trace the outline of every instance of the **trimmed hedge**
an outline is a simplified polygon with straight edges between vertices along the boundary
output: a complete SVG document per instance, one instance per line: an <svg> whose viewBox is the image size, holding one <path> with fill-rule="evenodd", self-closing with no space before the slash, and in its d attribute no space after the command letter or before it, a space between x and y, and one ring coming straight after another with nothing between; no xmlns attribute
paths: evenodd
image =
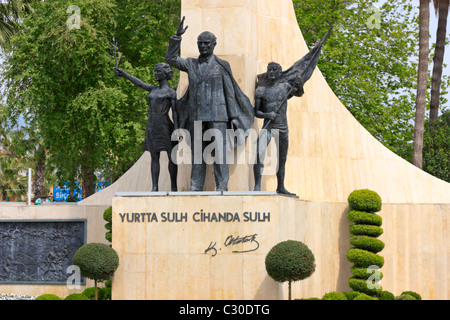
<svg viewBox="0 0 450 320"><path fill-rule="evenodd" d="M417 293L413 291L405 291L400 294L402 295L407 294L412 296L417 300L422 300L422 297Z"/></svg>
<svg viewBox="0 0 450 320"><path fill-rule="evenodd" d="M354 300L378 300L377 298L370 296L364 293L360 293L358 296L353 299Z"/></svg>
<svg viewBox="0 0 450 320"><path fill-rule="evenodd" d="M54 294L43 294L39 296L34 300L62 300L61 298Z"/></svg>
<svg viewBox="0 0 450 320"><path fill-rule="evenodd" d="M355 247L373 252L373 253L377 253L383 250L385 245L383 241L374 238L369 236L362 235L360 236L354 236L350 238L350 244L351 244Z"/></svg>
<svg viewBox="0 0 450 320"><path fill-rule="evenodd" d="M395 297L391 292L387 291L381 291L380 295L379 296L379 300L394 300L395 298Z"/></svg>
<svg viewBox="0 0 450 320"><path fill-rule="evenodd" d="M367 284L367 280L365 279L359 279L354 276L349 278L348 282L351 289L360 293L365 293L372 296L379 296L383 290L379 289L375 289L377 288L370 289Z"/></svg>
<svg viewBox="0 0 450 320"><path fill-rule="evenodd" d="M382 203L381 198L377 193L371 190L365 189L356 190L351 193L348 197L348 201L350 208L355 210L369 212L376 212L380 211L382 207Z"/></svg>
<svg viewBox="0 0 450 320"><path fill-rule="evenodd" d="M103 214L103 219L108 222L112 222L112 208L111 206L106 209L105 210Z"/></svg>
<svg viewBox="0 0 450 320"><path fill-rule="evenodd" d="M111 206L106 209L105 210L103 214L103 219L107 222L105 225L105 229L109 230L105 233L105 239L110 242L112 242L112 206Z"/></svg>
<svg viewBox="0 0 450 320"><path fill-rule="evenodd" d="M89 298L85 295L81 293L73 293L75 294L70 294L63 300L89 300Z"/></svg>
<svg viewBox="0 0 450 320"><path fill-rule="evenodd" d="M350 226L350 233L354 235L365 235L370 236L375 238L378 237L383 234L383 230L381 227L370 225L359 224L355 224Z"/></svg>
<svg viewBox="0 0 450 320"><path fill-rule="evenodd" d="M369 270L369 272L368 273L368 268L363 268L355 266L354 265L351 269L351 273L356 277L358 278L367 280L368 279L373 275L373 271ZM383 277L383 274L379 271L378 272L379 277L380 275L380 281Z"/></svg>
<svg viewBox="0 0 450 320"><path fill-rule="evenodd" d="M355 266L361 268L367 268L374 265L379 267L380 269L384 264L384 257L366 250L356 248L352 248L347 251L347 257L350 262L354 263Z"/></svg>
<svg viewBox="0 0 450 320"><path fill-rule="evenodd" d="M323 297L322 300L348 300L345 294L344 293L334 292L328 292L330 293L326 293Z"/></svg>
<svg viewBox="0 0 450 320"><path fill-rule="evenodd" d="M349 221L358 224L374 225L380 227L382 224L382 218L378 215L374 213L370 213L361 211L354 210L350 210L347 214Z"/></svg>
<svg viewBox="0 0 450 320"><path fill-rule="evenodd" d="M402 294L399 296L395 297L395 300L417 300L416 298L409 294Z"/></svg>

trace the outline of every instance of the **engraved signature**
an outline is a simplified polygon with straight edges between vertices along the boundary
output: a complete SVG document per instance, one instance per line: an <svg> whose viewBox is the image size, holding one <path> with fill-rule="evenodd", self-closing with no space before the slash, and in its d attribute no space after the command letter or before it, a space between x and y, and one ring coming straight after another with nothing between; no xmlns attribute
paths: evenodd
<svg viewBox="0 0 450 320"><path fill-rule="evenodd" d="M253 248L244 250L233 250L232 253L241 253L250 252L254 251L258 249L260 245L258 241L256 239L257 233L252 235L240 236L236 236L230 235L225 239L224 244L225 247L229 247L237 245L246 243L253 244ZM216 247L217 242L210 242L209 246L208 247L204 252L206 254L211 251L213 258L218 252L218 251ZM221 250L220 247L219 250Z"/></svg>

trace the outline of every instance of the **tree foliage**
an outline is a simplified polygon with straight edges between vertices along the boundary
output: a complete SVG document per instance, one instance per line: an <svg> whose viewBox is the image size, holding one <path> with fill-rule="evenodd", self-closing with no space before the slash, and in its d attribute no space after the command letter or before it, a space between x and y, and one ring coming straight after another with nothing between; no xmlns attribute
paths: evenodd
<svg viewBox="0 0 450 320"><path fill-rule="evenodd" d="M179 17L179 1L156 1L146 2L103 0L84 0L72 1L57 0L33 3L33 12L23 18L18 34L12 38L12 48L5 56L4 75L8 91L7 98L11 120L23 117L27 123L38 129L50 156L49 165L56 171L60 182L73 182L80 177L83 183L84 198L93 192L93 183L96 178L95 174L101 172L113 181L127 170L141 155L148 109L144 93L124 82L118 81L113 72L114 64L110 60L108 52L109 43L114 35L121 45L124 58L123 68L151 84L154 64L162 61L168 40L164 30L170 27L171 17ZM80 7L80 28L68 28L67 21L71 14L67 9L72 5Z"/></svg>
<svg viewBox="0 0 450 320"><path fill-rule="evenodd" d="M334 24L333 31L325 46L318 65L331 88L356 119L374 136L386 146L401 155L405 154L405 141L412 141L414 109L417 67L416 53L417 49L417 15L412 0L386 1L380 8L376 8L377 1L354 0L326 0L322 1L306 0L294 0L296 15L305 40L310 48Z"/></svg>

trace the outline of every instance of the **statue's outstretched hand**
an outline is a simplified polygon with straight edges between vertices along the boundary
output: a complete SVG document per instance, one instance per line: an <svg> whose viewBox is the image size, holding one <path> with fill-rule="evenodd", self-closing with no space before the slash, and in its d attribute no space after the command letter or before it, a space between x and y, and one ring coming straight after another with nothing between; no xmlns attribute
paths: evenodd
<svg viewBox="0 0 450 320"><path fill-rule="evenodd" d="M176 35L178 36L182 36L185 32L187 30L188 26L187 25L184 29L184 22L185 18L184 15L178 27Z"/></svg>

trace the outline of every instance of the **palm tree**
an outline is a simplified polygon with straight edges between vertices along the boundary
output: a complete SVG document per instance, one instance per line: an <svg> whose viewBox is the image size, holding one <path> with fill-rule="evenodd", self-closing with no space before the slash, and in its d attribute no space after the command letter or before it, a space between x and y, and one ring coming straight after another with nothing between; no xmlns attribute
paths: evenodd
<svg viewBox="0 0 450 320"><path fill-rule="evenodd" d="M434 5L436 12L438 16L438 23L436 35L436 45L435 52L433 60L434 64L433 68L432 79L431 97L430 106L430 115L429 122L432 123L438 118L439 108L439 101L441 85L441 80L442 76L445 47L446 34L448 13L449 9L449 0L434 0Z"/></svg>
<svg viewBox="0 0 450 320"><path fill-rule="evenodd" d="M412 163L419 168L422 168L423 156L423 146L424 124L425 116L426 98L427 84L428 66L429 44L429 21L430 17L429 10L429 4L430 0L420 0L419 23L419 54L418 77L415 120L413 144L413 152Z"/></svg>
<svg viewBox="0 0 450 320"><path fill-rule="evenodd" d="M17 26L20 20L21 15L29 13L33 10L31 4L34 0L7 0L0 3L0 46L4 47L9 46L11 38L17 30Z"/></svg>
<svg viewBox="0 0 450 320"><path fill-rule="evenodd" d="M26 194L27 187L27 183L28 179L25 175L21 174L25 169L23 165L16 159L12 157L7 153L5 153L0 156L0 194L5 201L7 197L20 197Z"/></svg>

